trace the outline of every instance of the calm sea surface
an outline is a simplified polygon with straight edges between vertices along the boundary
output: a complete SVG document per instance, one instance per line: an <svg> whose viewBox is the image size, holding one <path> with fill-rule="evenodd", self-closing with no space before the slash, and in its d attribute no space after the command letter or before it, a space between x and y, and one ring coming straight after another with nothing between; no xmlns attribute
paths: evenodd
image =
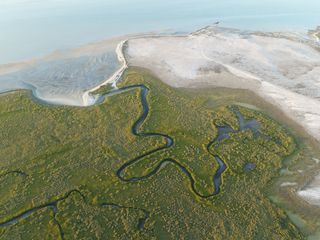
<svg viewBox="0 0 320 240"><path fill-rule="evenodd" d="M315 0L0 0L0 64L18 61L47 54L57 49L65 49L114 36L126 34L153 31L191 31L209 24L220 21L223 26L255 30L281 30L304 31L320 25L320 0Z"/></svg>

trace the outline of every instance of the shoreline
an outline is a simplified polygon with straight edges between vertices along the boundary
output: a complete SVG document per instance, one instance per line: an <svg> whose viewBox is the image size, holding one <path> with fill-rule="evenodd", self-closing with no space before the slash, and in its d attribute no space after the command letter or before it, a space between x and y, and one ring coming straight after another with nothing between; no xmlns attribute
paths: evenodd
<svg viewBox="0 0 320 240"><path fill-rule="evenodd" d="M125 46L129 40L142 37L148 37L175 36L179 36L179 33L159 33L149 32L151 33L132 34L104 40L84 45L78 48L61 51L55 51L46 56L22 62L0 65L0 94L5 92L25 89L33 92L34 97L49 104L56 105L66 105L80 107L84 107L94 105L98 99L98 96L92 95L92 92L107 84L111 84L113 88L117 88L116 83L121 77L123 73L128 67L124 51ZM40 87L33 83L33 79L29 77L29 81L24 81L23 77L24 71L37 71L37 67L43 63L47 64L53 62L73 61L85 57L90 58L102 53L115 54L115 58L113 64L119 65L114 71L110 72L109 67L102 64L99 66L100 59L96 60L92 63L88 62L89 68L93 64L97 64L98 70L102 68L109 72L109 76L105 77L90 87L84 87L81 89L76 89L65 87L62 92L59 92L59 82L55 83L54 82L53 95L47 91L43 91L43 83ZM70 77L81 71L83 67L79 66L76 72L67 72ZM48 78L42 70L36 77L37 78L41 77ZM55 66L48 65L46 71L54 70ZM90 86L90 83L98 80L93 78L92 81L85 79ZM77 79L73 79L71 83L77 86ZM16 77L18 80L9 78L13 75L17 75ZM52 81L57 81L54 78L48 85L51 85ZM53 72L50 74L54 75L57 72ZM65 68L68 70L68 66ZM64 78L63 74L61 77Z"/></svg>
<svg viewBox="0 0 320 240"><path fill-rule="evenodd" d="M127 43L128 39L122 41L118 44L116 48L116 52L118 59L118 61L123 64L122 65L112 76L105 81L93 88L84 92L82 97L83 99L84 106L88 106L93 105L97 102L97 98L91 95L91 93L97 90L101 87L106 85L110 83L113 88L117 88L117 81L121 78L123 73L127 68L128 67L127 62L125 58L123 49L125 44Z"/></svg>

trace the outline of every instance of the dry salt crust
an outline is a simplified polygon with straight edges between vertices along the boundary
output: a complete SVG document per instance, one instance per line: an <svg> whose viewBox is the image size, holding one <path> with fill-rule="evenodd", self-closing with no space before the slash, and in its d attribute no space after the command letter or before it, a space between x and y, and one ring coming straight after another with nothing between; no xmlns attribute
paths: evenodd
<svg viewBox="0 0 320 240"><path fill-rule="evenodd" d="M274 33L242 32L237 30L214 27L207 27L187 36L181 37L170 36L154 38L146 37L129 40L125 55L129 65L147 68L168 84L174 87L196 87L215 86L248 89L253 91L268 101L279 107L290 117L304 127L306 131L320 142L320 55L318 39L293 33ZM320 205L320 175L313 182L304 189L297 193L312 205Z"/></svg>
<svg viewBox="0 0 320 240"><path fill-rule="evenodd" d="M128 40L128 47L126 51L126 57L129 65L148 68L168 84L174 87L196 87L209 85L236 88L243 88L252 90L273 103L277 105L296 121L302 124L310 134L320 141L320 109L319 105L320 93L320 53L315 42L311 45L312 41L307 41L298 35L288 34L266 34L246 32L242 32L235 30L210 27L184 37L147 37Z"/></svg>

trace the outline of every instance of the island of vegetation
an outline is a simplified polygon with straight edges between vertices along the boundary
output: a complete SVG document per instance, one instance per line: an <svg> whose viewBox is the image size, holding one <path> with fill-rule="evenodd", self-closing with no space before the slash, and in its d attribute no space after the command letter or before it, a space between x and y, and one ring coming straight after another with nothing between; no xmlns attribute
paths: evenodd
<svg viewBox="0 0 320 240"><path fill-rule="evenodd" d="M260 111L238 105L225 103L223 90L219 93L207 89L199 90L173 88L158 80L145 70L130 67L125 73L116 90L103 86L94 93L100 98L97 104L89 107L79 107L47 105L32 98L30 92L20 91L0 95L0 127L1 131L0 164L0 239L304 239L304 235L289 218L283 209L273 203L268 197L267 191L273 179L278 177L284 160L295 152L296 142L287 129Z"/></svg>

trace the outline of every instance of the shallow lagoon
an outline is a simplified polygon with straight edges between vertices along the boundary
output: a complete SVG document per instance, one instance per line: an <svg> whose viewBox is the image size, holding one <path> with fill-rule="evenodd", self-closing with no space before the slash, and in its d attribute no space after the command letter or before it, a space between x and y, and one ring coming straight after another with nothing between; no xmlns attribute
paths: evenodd
<svg viewBox="0 0 320 240"><path fill-rule="evenodd" d="M66 49L113 36L139 32L156 31L192 31L205 25L220 21L223 26L245 29L264 30L283 30L304 31L311 28L315 28L320 22L320 2L316 0L308 0L304 1L298 0L265 0L261 1L251 0L228 0L224 1L212 0L173 0L169 1L155 0L137 0L133 1L125 0L90 0L67 1L57 0L10 0L12 1L0 1L0 64L19 61L47 54L57 49Z"/></svg>

